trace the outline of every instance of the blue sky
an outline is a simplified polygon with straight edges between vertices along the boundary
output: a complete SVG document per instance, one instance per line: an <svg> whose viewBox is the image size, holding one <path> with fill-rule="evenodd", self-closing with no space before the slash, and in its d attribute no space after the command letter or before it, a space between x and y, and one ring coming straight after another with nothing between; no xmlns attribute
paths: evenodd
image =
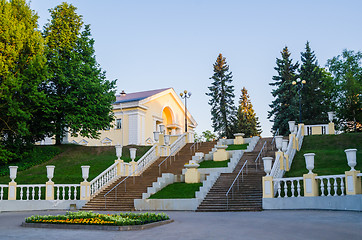
<svg viewBox="0 0 362 240"><path fill-rule="evenodd" d="M80 0L76 1L66 1L77 7L85 23L91 25L91 30L95 43L97 61L105 71L108 79L117 79L117 94L123 89L127 92L132 92L169 87L173 87L177 93L186 89L194 94L188 102L189 110L199 124L197 129L198 133L211 128L210 108L206 94L211 83L212 66L220 52L224 55L233 73L233 81L237 103L242 87L246 87L263 130L262 136L270 136L271 123L267 118L267 111L272 100L270 83L275 72L275 60L280 57L280 51L287 45L292 54L293 61L300 61L300 52L304 50L306 41L310 41L310 46L314 50L320 65L324 66L327 60L341 53L344 48L361 52L362 36L362 1L309 0L297 1L213 1L209 0L139 1L106 0L102 1ZM54 0L32 0L29 6L39 14L39 24L41 29L50 17L48 10L63 2Z"/></svg>

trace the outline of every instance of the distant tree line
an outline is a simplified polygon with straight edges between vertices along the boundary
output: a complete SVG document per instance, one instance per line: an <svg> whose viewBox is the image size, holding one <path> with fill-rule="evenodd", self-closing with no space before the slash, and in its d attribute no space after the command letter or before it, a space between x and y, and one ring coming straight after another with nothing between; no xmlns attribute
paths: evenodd
<svg viewBox="0 0 362 240"><path fill-rule="evenodd" d="M210 88L208 86L209 92L205 94L210 97L208 104L211 106L211 117L213 130L221 137L234 138L233 133L243 133L247 136L255 136L261 134L260 124L251 104L250 97L245 87L242 88L238 107L235 106L234 101L235 96L234 93L234 87L232 84L232 73L229 69L229 67L226 62L226 58L221 54L219 54L216 61L213 66L214 75L210 78L212 81Z"/></svg>
<svg viewBox="0 0 362 240"><path fill-rule="evenodd" d="M112 103L115 99L115 81L106 80L105 73L96 61L94 47L94 41L91 36L90 26L83 23L82 16L76 13L77 8L70 4L63 3L50 10L51 18L41 32L38 28L38 16L24 0L0 0L0 142L0 164L18 160L30 149L35 142L51 136L56 136L56 143L60 144L63 137L68 131L72 136L80 135L84 137L98 137L98 131L109 127L112 120Z"/></svg>
<svg viewBox="0 0 362 240"><path fill-rule="evenodd" d="M269 84L274 87L272 94L275 99L270 105L271 109L268 114L268 118L274 123L272 129L274 133L278 128L281 135L289 134L288 121L294 121L299 122L299 100L301 104L301 122L305 124L319 124L328 122L327 112L332 111L336 111L336 118L335 122L340 130L351 131L362 131L362 66L362 53L348 50L343 50L342 54L327 61L326 67L320 67L314 52L311 50L309 42L306 43L305 51L301 53L301 63L297 62L293 63L290 52L286 46L281 53L281 58L276 58L276 67L277 75L273 76L273 82ZM301 80L306 80L301 89ZM301 79L297 85L292 85L299 79ZM300 95L297 93L300 87Z"/></svg>

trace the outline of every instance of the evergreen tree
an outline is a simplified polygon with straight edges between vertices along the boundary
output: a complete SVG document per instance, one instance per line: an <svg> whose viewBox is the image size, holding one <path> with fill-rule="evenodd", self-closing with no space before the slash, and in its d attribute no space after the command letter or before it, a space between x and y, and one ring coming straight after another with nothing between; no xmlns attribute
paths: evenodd
<svg viewBox="0 0 362 240"><path fill-rule="evenodd" d="M108 82L105 78L105 74L97 64L94 53L94 40L90 38L90 32L88 24L82 33L81 30L83 25L82 16L78 15L75 7L66 3L63 3L50 10L51 16L51 20L45 27L44 32L44 36L46 40L46 57L47 55L50 76L44 87L50 100L48 108L50 116L53 116L54 127L53 131L56 137L56 143L60 144L63 137L66 133L66 129L74 136L80 135L84 137L88 137L97 138L99 135L98 131L108 128L113 118L111 111L112 107L112 103L115 99L114 91L115 81Z"/></svg>
<svg viewBox="0 0 362 240"><path fill-rule="evenodd" d="M337 93L336 102L336 110L340 125L347 131L362 131L362 57L362 52L356 52L348 50L343 50L342 55L338 55L338 56L328 60L329 69L333 75L335 84L334 85Z"/></svg>
<svg viewBox="0 0 362 240"><path fill-rule="evenodd" d="M240 104L238 108L237 115L236 131L244 133L246 137L252 136L256 136L261 134L260 123L258 122L258 118L255 113L252 105L250 99L250 97L245 87L243 87L239 102Z"/></svg>
<svg viewBox="0 0 362 240"><path fill-rule="evenodd" d="M327 112L330 111L330 96L326 90L327 86L327 80L324 75L325 74L319 66L314 53L311 49L307 41L305 51L301 53L301 64L299 77L306 81L301 92L302 100L301 98L302 112L302 122L306 124L319 124L328 121Z"/></svg>
<svg viewBox="0 0 362 240"><path fill-rule="evenodd" d="M299 64L297 63L293 64L290 56L291 54L286 46L281 53L282 57L281 59L276 58L276 65L278 65L274 68L277 72L279 74L273 77L274 82L268 84L277 88L272 90L272 94L275 99L269 106L271 107L271 111L268 112L268 117L273 123L273 128L274 132L279 129L279 135L284 135L288 134L289 130L288 121L296 121L298 118L299 108L298 110L298 105L297 88L291 83L297 78L296 74Z"/></svg>
<svg viewBox="0 0 362 240"><path fill-rule="evenodd" d="M233 125L235 122L235 115L236 110L234 104L234 86L231 85L232 81L232 72L229 72L229 67L226 63L226 58L219 54L215 63L213 66L214 75L209 79L213 79L212 85L208 88L210 92L205 94L211 97L208 103L211 105L212 125L214 132L218 132L219 136L225 136L229 138L233 138Z"/></svg>

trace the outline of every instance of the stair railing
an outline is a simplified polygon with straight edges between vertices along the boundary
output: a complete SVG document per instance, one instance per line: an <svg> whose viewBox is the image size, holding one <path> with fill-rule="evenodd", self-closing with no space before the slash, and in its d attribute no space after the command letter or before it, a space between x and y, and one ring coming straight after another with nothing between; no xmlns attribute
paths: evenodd
<svg viewBox="0 0 362 240"><path fill-rule="evenodd" d="M161 167L166 161L166 169L167 167L167 160L170 159L170 163L171 165L171 160L172 154L174 157L174 162L175 160L176 154L178 154L178 152L182 147L186 145L186 133L185 133L180 136L179 137L175 142L171 144L170 149L170 154L158 165L159 169L159 173L161 174Z"/></svg>
<svg viewBox="0 0 362 240"><path fill-rule="evenodd" d="M246 174L248 170L247 168L247 164L248 160L246 160L242 167L239 171L233 182L228 190L226 194L227 206L227 210L228 208L228 196L231 190L232 199L233 199L233 195L234 191L233 188L237 180L237 186L239 191L239 184L240 186L239 181L240 183L239 177L241 173L242 179L242 183L243 181L244 169L245 167L245 170Z"/></svg>
<svg viewBox="0 0 362 240"><path fill-rule="evenodd" d="M125 178L111 189L106 193L104 194L105 202L105 207L106 209L107 195L110 194L114 189L115 191L115 200L117 200L117 190L118 186L120 186L124 181L125 187L125 192L127 191L127 187L126 182L127 184L127 179L132 176L133 176L133 184L135 184L135 178L136 172L137 172L144 166L140 165L142 166L139 166L131 173ZM142 173L141 176L143 175Z"/></svg>
<svg viewBox="0 0 362 240"><path fill-rule="evenodd" d="M156 154L157 145L155 145L145 153L137 162L137 168L138 170L141 166L142 168L138 173L138 174L142 174L148 167L158 159L157 152Z"/></svg>
<svg viewBox="0 0 362 240"><path fill-rule="evenodd" d="M190 150L191 154L197 151L195 150L197 149L198 151L199 147L199 144L201 147L201 142L197 142L197 140L190 148Z"/></svg>
<svg viewBox="0 0 362 240"><path fill-rule="evenodd" d="M259 161L260 163L260 159L262 156L262 152L263 154L264 149L266 149L266 141L264 141L264 143L255 161L255 168L257 172Z"/></svg>
<svg viewBox="0 0 362 240"><path fill-rule="evenodd" d="M167 161L169 158L170 164L171 165L172 156L174 157L174 161L175 161L176 155L177 154L179 153L174 154L174 152L172 152L158 165L159 171L159 175L161 175L161 167L164 162L166 166L166 170L167 168Z"/></svg>

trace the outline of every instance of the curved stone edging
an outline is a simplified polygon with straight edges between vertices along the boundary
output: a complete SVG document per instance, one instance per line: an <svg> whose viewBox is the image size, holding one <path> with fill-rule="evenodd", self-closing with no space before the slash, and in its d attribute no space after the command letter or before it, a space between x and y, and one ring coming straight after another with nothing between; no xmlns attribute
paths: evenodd
<svg viewBox="0 0 362 240"><path fill-rule="evenodd" d="M24 222L20 225L23 227L38 228L44 228L65 229L77 229L92 230L96 230L117 231L129 231L142 230L151 228L163 225L174 222L174 219L169 219L171 220L167 220L140 225L119 226L99 225L92 225L70 224L59 224L37 223L28 223Z"/></svg>

